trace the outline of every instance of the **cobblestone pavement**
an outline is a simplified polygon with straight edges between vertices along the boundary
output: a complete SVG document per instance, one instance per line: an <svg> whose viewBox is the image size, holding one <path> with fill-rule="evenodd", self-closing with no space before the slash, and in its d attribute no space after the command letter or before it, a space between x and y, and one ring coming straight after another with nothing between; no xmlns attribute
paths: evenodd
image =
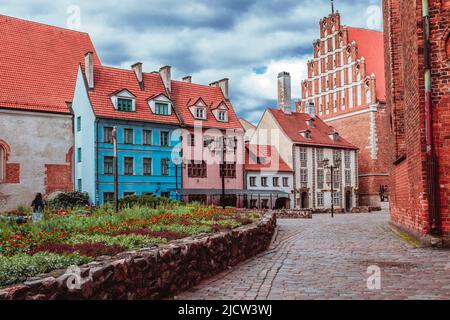
<svg viewBox="0 0 450 320"><path fill-rule="evenodd" d="M175 299L308 299L450 299L450 251L425 248L414 248L394 234L388 227L389 215L385 213L369 213L371 214L338 215L333 219L328 215L315 215L312 220L278 220L279 229L275 241L269 250L225 272L204 281L194 288L175 297ZM367 280L374 273L368 273L368 266L379 266L381 273L381 290L371 290L367 289Z"/></svg>

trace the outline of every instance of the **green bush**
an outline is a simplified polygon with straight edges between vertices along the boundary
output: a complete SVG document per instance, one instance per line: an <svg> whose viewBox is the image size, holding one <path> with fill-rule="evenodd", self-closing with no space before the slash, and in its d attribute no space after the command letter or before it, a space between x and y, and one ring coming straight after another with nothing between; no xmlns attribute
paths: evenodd
<svg viewBox="0 0 450 320"><path fill-rule="evenodd" d="M63 256L45 252L41 252L32 256L25 254L19 254L11 257L7 257L0 255L0 287L18 283L25 281L29 277L37 276L37 275L59 269L63 269L73 265L81 265L90 262L91 258L74 254Z"/></svg>
<svg viewBox="0 0 450 320"><path fill-rule="evenodd" d="M119 200L119 208L129 208L133 207L137 205L142 206L154 208L161 207L165 207L170 205L174 205L176 202L168 198L163 197L159 197L152 195L134 195L128 196L123 198Z"/></svg>
<svg viewBox="0 0 450 320"><path fill-rule="evenodd" d="M54 199L48 201L47 206L54 209L65 208L71 208L82 207L90 204L89 200L89 196L87 193L77 192L68 192L66 193L61 193L57 195Z"/></svg>

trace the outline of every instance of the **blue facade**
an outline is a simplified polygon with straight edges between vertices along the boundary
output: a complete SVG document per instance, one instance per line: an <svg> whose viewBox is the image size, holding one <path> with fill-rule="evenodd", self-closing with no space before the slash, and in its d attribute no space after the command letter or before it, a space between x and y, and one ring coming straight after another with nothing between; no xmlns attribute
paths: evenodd
<svg viewBox="0 0 450 320"><path fill-rule="evenodd" d="M113 154L113 144L108 142L107 131L116 125L118 132L118 161L119 183L119 198L132 194L140 195L149 194L174 197L174 190L181 187L181 168L177 168L173 161L172 156L174 149L180 142L180 136L175 126L161 124L143 123L131 121L100 119L97 125L97 135L98 141L97 145L96 200L96 204L102 204L112 197L114 189L114 179L110 161ZM131 140L126 143L125 138L125 130L128 130ZM167 145L161 145L165 137L160 135L168 136ZM144 140L144 130L148 131L147 142ZM145 169L144 173L144 161L146 161ZM148 136L152 136L150 142Z"/></svg>

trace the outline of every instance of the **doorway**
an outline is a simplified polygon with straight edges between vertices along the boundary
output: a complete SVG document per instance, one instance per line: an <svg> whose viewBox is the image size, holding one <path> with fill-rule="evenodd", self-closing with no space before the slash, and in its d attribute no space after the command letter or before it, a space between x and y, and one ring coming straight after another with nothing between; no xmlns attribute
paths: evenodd
<svg viewBox="0 0 450 320"><path fill-rule="evenodd" d="M345 196L345 208L346 212L350 212L352 207L352 200L351 191L346 191Z"/></svg>
<svg viewBox="0 0 450 320"><path fill-rule="evenodd" d="M309 208L309 197L308 192L302 192L301 195L301 207L302 209L306 209Z"/></svg>

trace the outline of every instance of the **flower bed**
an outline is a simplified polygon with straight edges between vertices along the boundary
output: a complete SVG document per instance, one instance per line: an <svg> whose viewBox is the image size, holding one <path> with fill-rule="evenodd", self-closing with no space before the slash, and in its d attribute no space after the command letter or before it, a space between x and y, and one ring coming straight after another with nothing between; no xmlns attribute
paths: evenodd
<svg viewBox="0 0 450 320"><path fill-rule="evenodd" d="M163 208L154 209L147 207L135 207L122 210L119 214L115 214L111 208L99 208L92 211L78 209L58 211L54 213L46 213L44 218L41 222L19 225L7 219L0 222L0 287L24 281L28 278L57 269L66 268L72 265L79 265L87 263L100 256L112 256L120 252L133 249L150 248L156 245L168 243L173 240L200 234L210 234L225 230L230 230L254 222L262 216L254 211L250 213L233 209L220 209L215 207L185 206L171 204Z"/></svg>

